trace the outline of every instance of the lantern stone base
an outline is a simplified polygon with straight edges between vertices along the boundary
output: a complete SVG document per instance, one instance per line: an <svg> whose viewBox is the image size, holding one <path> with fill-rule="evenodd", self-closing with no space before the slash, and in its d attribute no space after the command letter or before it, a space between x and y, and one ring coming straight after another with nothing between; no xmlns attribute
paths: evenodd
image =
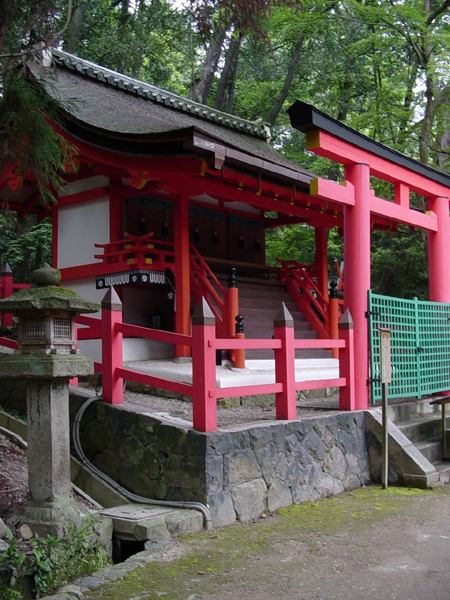
<svg viewBox="0 0 450 600"><path fill-rule="evenodd" d="M33 378L44 379L63 378L68 379L78 376L93 375L93 361L87 357L81 354L27 354L17 353L13 355L5 355L5 357L0 359L0 378L4 377L13 378Z"/></svg>
<svg viewBox="0 0 450 600"><path fill-rule="evenodd" d="M22 521L27 524L34 533L42 537L51 534L59 539L70 538L70 524L78 530L82 527L89 530L86 534L93 539L97 538L105 552L110 556L112 555L112 546L113 524L111 519L88 510L85 506L68 496L62 496L53 502L26 502L22 509Z"/></svg>

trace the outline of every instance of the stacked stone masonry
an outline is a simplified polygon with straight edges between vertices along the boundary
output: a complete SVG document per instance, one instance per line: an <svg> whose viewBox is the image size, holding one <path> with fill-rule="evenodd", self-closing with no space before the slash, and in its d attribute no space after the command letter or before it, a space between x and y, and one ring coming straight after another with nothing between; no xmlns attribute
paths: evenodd
<svg viewBox="0 0 450 600"><path fill-rule="evenodd" d="M88 458L101 470L132 492L149 497L167 500L194 500L209 504L214 527L231 524L236 521L248 522L266 512L291 505L336 495L346 490L355 489L369 482L369 460L366 444L363 412L330 414L308 418L299 421L252 424L206 434L194 431L181 423L163 421L151 415L133 412L124 406L115 407L98 402L91 406L85 413L81 427L82 444ZM72 419L84 399L72 394L71 401Z"/></svg>

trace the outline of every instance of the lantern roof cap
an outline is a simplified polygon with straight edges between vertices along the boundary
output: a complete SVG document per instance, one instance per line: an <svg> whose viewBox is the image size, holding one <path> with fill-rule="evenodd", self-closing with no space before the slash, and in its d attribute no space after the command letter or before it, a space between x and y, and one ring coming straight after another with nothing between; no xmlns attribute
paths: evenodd
<svg viewBox="0 0 450 600"><path fill-rule="evenodd" d="M61 278L61 274L59 270L52 267L46 263L42 267L32 272L31 279L36 287L25 288L20 290L7 298L0 300L0 311L4 312L17 313L43 311L52 311L63 310L75 314L80 314L96 312L100 310L101 303L85 300L72 290L65 288L57 287Z"/></svg>

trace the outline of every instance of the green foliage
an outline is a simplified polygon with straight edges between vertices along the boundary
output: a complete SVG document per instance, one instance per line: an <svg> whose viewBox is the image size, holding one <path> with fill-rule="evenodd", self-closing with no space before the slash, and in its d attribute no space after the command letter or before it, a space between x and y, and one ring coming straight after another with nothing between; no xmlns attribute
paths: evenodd
<svg viewBox="0 0 450 600"><path fill-rule="evenodd" d="M416 296L420 299L427 299L428 293L427 257L425 250L425 240L422 232L416 231L409 233L389 233L374 231L371 237L371 267L372 289L374 293L403 298L411 298Z"/></svg>
<svg viewBox="0 0 450 600"><path fill-rule="evenodd" d="M5 173L7 169L13 167L21 171L23 178L34 180L38 189L42 204L49 205L55 202L54 191L61 188L62 182L63 161L68 157L70 149L68 145L60 135L56 133L45 117L49 115L56 118L55 111L41 91L34 86L24 74L15 71L11 71L4 76L3 85L3 94L0 98L0 173Z"/></svg>
<svg viewBox="0 0 450 600"><path fill-rule="evenodd" d="M31 274L33 270L41 267L44 262L51 264L51 246L52 242L50 218L37 222L35 215L27 215L24 219L18 220L15 213L0 214L0 265L9 264L13 273L14 281L21 283L31 282Z"/></svg>
<svg viewBox="0 0 450 600"><path fill-rule="evenodd" d="M110 565L110 561L101 545L99 537L95 530L98 519L98 515L93 515L86 518L78 529L73 523L66 525L66 535L64 539L60 540L50 534L44 538L36 535L34 539L30 541L31 552L25 553L22 548L23 542L14 539L12 532L8 529L7 535L10 546L7 551L0 551L0 564L6 564L9 568L11 573L8 587L5 591L0 587L0 600L18 600L22 597L20 591L21 587L20 578L25 576L32 577L34 584L33 592L36 598L40 598L47 593L73 580Z"/></svg>
<svg viewBox="0 0 450 600"><path fill-rule="evenodd" d="M15 540L11 530L8 527L7 531L7 535L9 546L7 550L0 550L0 564L6 565L10 571L10 575L9 584L10 588L14 588L18 577L22 574L26 556L25 552L19 547L20 542L19 540Z"/></svg>

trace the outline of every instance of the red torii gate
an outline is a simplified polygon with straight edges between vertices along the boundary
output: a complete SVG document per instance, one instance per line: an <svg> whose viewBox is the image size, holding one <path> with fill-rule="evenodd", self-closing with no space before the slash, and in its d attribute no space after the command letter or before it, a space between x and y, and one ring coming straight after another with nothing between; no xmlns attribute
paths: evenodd
<svg viewBox="0 0 450 600"><path fill-rule="evenodd" d="M369 369L369 351L367 318L368 302L367 292L370 288L370 242L371 214L428 231L429 297L431 301L450 303L450 231L449 210L450 176L387 147L359 133L306 103L297 101L288 110L292 126L306 133L307 149L343 165L345 180L340 185L323 179L316 179L311 182L311 195L342 204L344 215L344 247L345 281L344 308L349 308L353 318L355 330L355 396L357 409L367 409L369 405L368 373ZM370 188L370 176L392 183L394 187L394 202L378 198ZM410 208L410 191L427 197L427 210L426 214Z"/></svg>

